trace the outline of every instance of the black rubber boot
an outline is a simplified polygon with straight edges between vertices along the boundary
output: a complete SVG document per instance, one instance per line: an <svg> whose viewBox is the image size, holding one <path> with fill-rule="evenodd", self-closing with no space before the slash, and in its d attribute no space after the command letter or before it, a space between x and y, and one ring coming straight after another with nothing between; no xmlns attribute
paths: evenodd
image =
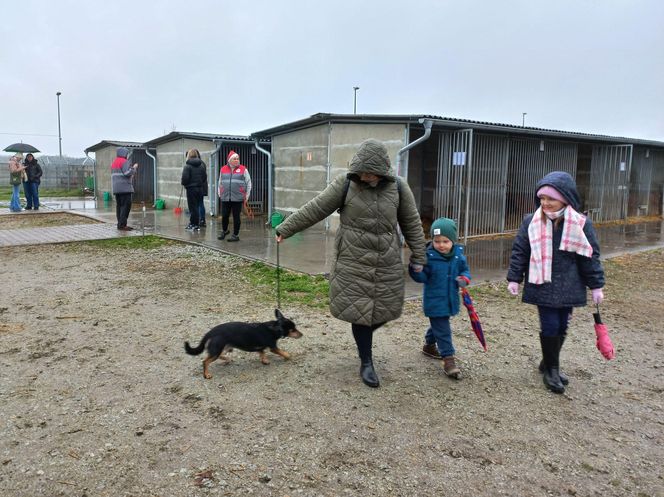
<svg viewBox="0 0 664 497"><path fill-rule="evenodd" d="M543 375L543 381L547 388L553 392L559 394L564 393L565 389L561 381L559 373L560 336L544 336L540 334L540 340L545 368Z"/></svg>
<svg viewBox="0 0 664 497"><path fill-rule="evenodd" d="M379 387L379 380L374 368L373 363L371 360L365 362L361 362L360 373L361 378L364 383L368 386L374 388Z"/></svg>
<svg viewBox="0 0 664 497"><path fill-rule="evenodd" d="M559 376L562 384L564 385L568 385L569 383L569 378L566 374L559 370ZM540 373L544 373L545 369L544 361L543 359L540 363L538 368ZM566 335L561 335L560 338L560 349L562 349L562 347L566 338Z"/></svg>

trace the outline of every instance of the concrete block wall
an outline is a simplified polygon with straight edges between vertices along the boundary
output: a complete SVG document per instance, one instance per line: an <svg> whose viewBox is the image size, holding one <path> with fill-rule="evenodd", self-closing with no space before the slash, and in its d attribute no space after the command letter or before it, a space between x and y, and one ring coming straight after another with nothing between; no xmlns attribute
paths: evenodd
<svg viewBox="0 0 664 497"><path fill-rule="evenodd" d="M214 143L210 140L200 140L185 138L180 138L169 142L156 145L157 169L157 187L156 198L163 199L167 209L176 207L181 194L181 181L182 171L186 161L186 151L192 148L198 149L201 154L201 158L207 166L208 179L210 182L210 173L211 155L215 148ZM181 207L186 208L186 193L182 191ZM204 198L206 211L209 211L210 196Z"/></svg>
<svg viewBox="0 0 664 497"><path fill-rule="evenodd" d="M95 194L98 201L103 201L104 192L108 192L112 195L111 166L112 162L116 159L117 146L108 146L95 151L95 171L96 175Z"/></svg>
<svg viewBox="0 0 664 497"><path fill-rule="evenodd" d="M291 214L319 193L324 190L328 183L337 176L346 174L350 161L363 141L372 138L382 141L387 147L394 170L398 150L405 146L405 125L395 124L364 124L326 123L322 125L291 132L273 137L272 153L275 170L274 179L274 194L275 210L286 215ZM322 231L328 225L333 231L338 223L338 216L335 212L328 219L328 224L324 221L311 228Z"/></svg>

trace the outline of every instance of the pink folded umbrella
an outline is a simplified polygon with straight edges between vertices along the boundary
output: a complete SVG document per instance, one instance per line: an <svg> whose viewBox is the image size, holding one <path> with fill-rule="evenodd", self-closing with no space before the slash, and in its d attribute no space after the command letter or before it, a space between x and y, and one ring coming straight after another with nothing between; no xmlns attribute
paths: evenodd
<svg viewBox="0 0 664 497"><path fill-rule="evenodd" d="M593 313L595 324L594 326L596 335L596 347L607 360L611 360L615 357L615 353L613 345L608 333L606 326L602 321L599 310L599 305L596 305L597 309L597 313Z"/></svg>

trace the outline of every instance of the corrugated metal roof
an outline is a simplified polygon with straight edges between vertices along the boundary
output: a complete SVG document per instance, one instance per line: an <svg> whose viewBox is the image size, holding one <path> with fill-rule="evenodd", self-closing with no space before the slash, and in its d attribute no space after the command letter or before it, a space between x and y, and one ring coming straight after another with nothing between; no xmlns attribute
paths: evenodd
<svg viewBox="0 0 664 497"><path fill-rule="evenodd" d="M488 131L505 132L520 135L543 136L559 138L617 143L629 143L660 147L664 147L664 142L660 141L568 131L549 129L473 120L430 115L394 115L372 114L343 114L317 113L307 118L252 133L253 137L262 138L281 134L298 129L310 127L327 122L350 123L362 122L369 123L394 123L415 124L428 119L434 121L434 126L443 128L447 127L455 129L466 128L480 129Z"/></svg>
<svg viewBox="0 0 664 497"><path fill-rule="evenodd" d="M245 143L243 142L254 143L254 138L243 135L234 135L210 133L187 132L174 131L165 135L145 142L142 146L155 146L159 144L169 142L178 139L184 138L213 141L216 140L221 140L228 142ZM270 139L261 139L260 142L269 143Z"/></svg>
<svg viewBox="0 0 664 497"><path fill-rule="evenodd" d="M89 147L84 150L85 153L94 152L103 148L110 146L132 148L137 148L142 147L142 143L138 142L125 141L107 140L103 140L95 145Z"/></svg>

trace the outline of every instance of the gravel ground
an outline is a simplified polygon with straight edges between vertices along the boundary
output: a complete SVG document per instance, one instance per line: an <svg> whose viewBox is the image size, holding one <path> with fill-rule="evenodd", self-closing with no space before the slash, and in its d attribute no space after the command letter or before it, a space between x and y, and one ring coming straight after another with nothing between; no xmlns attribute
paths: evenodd
<svg viewBox="0 0 664 497"><path fill-rule="evenodd" d="M350 326L331 317L327 311L291 305L281 310L295 321L305 337L279 342L294 358L288 362L274 355L270 365L261 365L257 355L235 350L231 364L213 363L211 380L203 380L201 358L184 354L183 341L197 342L210 327L228 320L263 321L272 319L274 304L242 278L246 262L198 247L174 244L154 249L108 249L86 243L1 249L5 290L0 308L0 420L0 496L151 496L172 497L205 495L316 496L487 496L491 495L664 496L663 346L664 296L660 284L664 277L664 254L658 250L608 261L605 318L616 347L617 359L607 363L595 348L591 310L576 312L561 362L572 381L563 396L547 393L535 368L540 358L535 310L507 295L504 283L471 288L488 338L489 352L482 352L464 315L453 319L455 342L465 378L457 382L443 376L439 363L419 353L427 323L417 302L408 302L403 316L376 333L375 357L382 387L372 390L361 384Z"/></svg>

